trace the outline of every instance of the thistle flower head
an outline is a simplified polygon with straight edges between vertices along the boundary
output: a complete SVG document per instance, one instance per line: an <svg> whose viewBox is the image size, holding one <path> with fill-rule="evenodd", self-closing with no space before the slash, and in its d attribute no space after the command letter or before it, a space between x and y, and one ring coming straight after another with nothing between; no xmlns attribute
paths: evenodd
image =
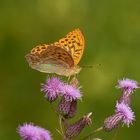
<svg viewBox="0 0 140 140"><path fill-rule="evenodd" d="M127 78L126 79L120 80L118 82L117 88L121 88L123 90L128 90L129 93L133 92L135 89L139 88L137 81L131 80Z"/></svg>
<svg viewBox="0 0 140 140"><path fill-rule="evenodd" d="M65 99L65 100L69 101L78 100L76 99L81 99L81 95L82 96L79 89L74 87L71 85L65 84L62 88L62 95Z"/></svg>
<svg viewBox="0 0 140 140"><path fill-rule="evenodd" d="M46 82L45 84L42 84L41 91L43 91L45 93L45 97L50 101L52 101L56 100L56 99L59 95L61 93L61 89L64 83L60 81L60 79L56 77L52 77L54 78L49 78Z"/></svg>
<svg viewBox="0 0 140 140"><path fill-rule="evenodd" d="M47 129L46 131L45 129L38 126L34 126L34 125L30 123L31 124L24 124L23 126L19 126L18 128L18 132L20 136L22 139L23 140L52 140L50 133Z"/></svg>
<svg viewBox="0 0 140 140"><path fill-rule="evenodd" d="M127 105L122 102L123 103L118 103L116 104L116 108L115 112L117 113L121 113L121 114L123 117L122 122L128 126L129 128L130 123L131 125L133 120L134 122L135 118L134 112L132 112L132 109Z"/></svg>

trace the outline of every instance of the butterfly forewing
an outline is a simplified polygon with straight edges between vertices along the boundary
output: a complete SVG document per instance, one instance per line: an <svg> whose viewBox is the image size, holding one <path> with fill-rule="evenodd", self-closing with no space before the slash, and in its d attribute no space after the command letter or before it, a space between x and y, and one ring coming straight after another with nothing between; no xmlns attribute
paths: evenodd
<svg viewBox="0 0 140 140"><path fill-rule="evenodd" d="M76 29L73 31L68 33L65 37L61 39L57 42L54 43L54 45L58 45L57 46L62 48L68 52L72 57L74 61L74 63L76 66L79 62L83 54L85 45L84 37L81 31L79 30L81 29Z"/></svg>

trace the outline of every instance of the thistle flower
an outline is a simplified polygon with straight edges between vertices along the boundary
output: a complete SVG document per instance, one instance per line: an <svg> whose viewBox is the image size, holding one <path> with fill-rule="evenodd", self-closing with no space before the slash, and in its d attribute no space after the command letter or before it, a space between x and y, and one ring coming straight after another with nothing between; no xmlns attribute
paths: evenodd
<svg viewBox="0 0 140 140"><path fill-rule="evenodd" d="M60 94L61 93L61 89L64 83L60 81L60 79L56 77L52 77L54 78L50 78L44 83L46 84L41 84L42 88L41 86L41 92L42 90L45 94L45 98L46 98L50 101L55 101Z"/></svg>
<svg viewBox="0 0 140 140"><path fill-rule="evenodd" d="M66 140L74 137L80 134L80 133L86 125L90 125L92 122L90 117L92 114L93 113L89 113L89 114L83 117L75 123L71 125L69 125L66 129L65 133L66 139L65 137Z"/></svg>
<svg viewBox="0 0 140 140"><path fill-rule="evenodd" d="M132 80L125 78L127 79L120 80L118 83L118 84L117 88L121 88L123 92L121 97L120 98L118 102L120 103L123 102L125 104L129 105L130 107L132 94L133 93L135 89L139 88L138 85L138 83L136 81Z"/></svg>
<svg viewBox="0 0 140 140"><path fill-rule="evenodd" d="M58 112L66 118L71 118L75 116L77 109L77 100L80 99L81 99L81 94L79 89L71 85L65 84L64 84L61 89L62 90L61 94L62 92L62 98L58 106Z"/></svg>
<svg viewBox="0 0 140 140"><path fill-rule="evenodd" d="M45 129L38 126L34 126L34 125L30 123L31 124L25 124L27 123L23 124L23 126L19 126L18 128L18 132L20 136L22 139L23 140L52 140L51 136L49 131Z"/></svg>
<svg viewBox="0 0 140 140"><path fill-rule="evenodd" d="M74 87L71 85L66 84L61 88L62 92L62 96L66 99L64 100L71 101L81 99L81 95L82 96L79 89Z"/></svg>
<svg viewBox="0 0 140 140"><path fill-rule="evenodd" d="M104 130L108 132L114 129L115 128L116 128L122 123L128 126L128 128L131 123L132 125L132 121L135 119L134 112L132 112L131 108L127 105L122 102L123 103L117 103L116 107L115 114L105 119L103 127Z"/></svg>
<svg viewBox="0 0 140 140"><path fill-rule="evenodd" d="M123 103L118 103L116 104L116 108L115 112L117 113L121 113L123 117L122 120L122 122L128 126L129 128L130 123L131 125L133 120L134 122L135 118L134 112L132 112L132 109L128 106L122 102Z"/></svg>
<svg viewBox="0 0 140 140"><path fill-rule="evenodd" d="M119 80L118 83L117 88L121 88L123 91L126 90L128 91L126 92L133 93L135 89L139 88L138 85L137 81L131 80L127 78L126 79L124 78L123 80Z"/></svg>

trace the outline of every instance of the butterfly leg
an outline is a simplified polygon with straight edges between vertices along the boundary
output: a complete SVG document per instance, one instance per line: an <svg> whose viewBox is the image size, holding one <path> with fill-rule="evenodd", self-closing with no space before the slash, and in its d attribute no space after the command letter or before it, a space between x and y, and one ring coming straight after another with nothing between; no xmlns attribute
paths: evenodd
<svg viewBox="0 0 140 140"><path fill-rule="evenodd" d="M77 79L77 75L75 74L74 73L74 78Z"/></svg>

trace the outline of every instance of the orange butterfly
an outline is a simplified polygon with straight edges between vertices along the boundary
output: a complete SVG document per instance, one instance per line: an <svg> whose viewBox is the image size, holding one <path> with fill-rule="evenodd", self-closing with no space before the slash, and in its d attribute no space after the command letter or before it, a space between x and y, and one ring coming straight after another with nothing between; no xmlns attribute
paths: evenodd
<svg viewBox="0 0 140 140"><path fill-rule="evenodd" d="M44 45L39 45L32 49L30 53L25 56L31 68L35 69L41 72L48 73L55 73L59 75L68 76L70 76L79 73L79 71L82 69L77 65L81 59L82 56L84 51L85 43L84 37L80 29L76 29L71 32L70 32L63 38L59 40L59 41L49 45L43 44Z"/></svg>

